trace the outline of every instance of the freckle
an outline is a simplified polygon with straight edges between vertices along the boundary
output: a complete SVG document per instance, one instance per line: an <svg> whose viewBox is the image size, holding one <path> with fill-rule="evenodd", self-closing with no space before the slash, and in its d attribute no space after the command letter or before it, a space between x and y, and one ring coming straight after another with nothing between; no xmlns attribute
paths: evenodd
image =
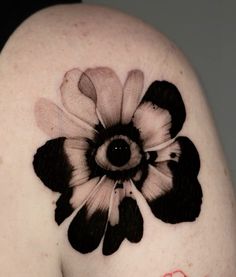
<svg viewBox="0 0 236 277"><path fill-rule="evenodd" d="M1 156L0 158L0 164L4 163L3 162L3 160Z"/></svg>
<svg viewBox="0 0 236 277"><path fill-rule="evenodd" d="M183 71L181 70L180 69L180 74L183 75Z"/></svg>
<svg viewBox="0 0 236 277"><path fill-rule="evenodd" d="M189 267L192 267L193 264L190 262L188 264Z"/></svg>
<svg viewBox="0 0 236 277"><path fill-rule="evenodd" d="M82 36L85 37L87 37L89 34L88 30L87 32L85 31L86 32L82 32Z"/></svg>
<svg viewBox="0 0 236 277"><path fill-rule="evenodd" d="M42 256L47 258L49 256L48 253L43 252L41 255L42 255Z"/></svg>

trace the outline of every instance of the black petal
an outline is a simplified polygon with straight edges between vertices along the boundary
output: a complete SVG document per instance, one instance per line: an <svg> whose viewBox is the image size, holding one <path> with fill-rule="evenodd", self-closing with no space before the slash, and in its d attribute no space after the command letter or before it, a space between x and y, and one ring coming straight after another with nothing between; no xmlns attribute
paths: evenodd
<svg viewBox="0 0 236 277"><path fill-rule="evenodd" d="M180 93L177 87L171 83L170 83L166 81L154 81L149 87L142 100L142 103L148 101L149 101L158 106L161 108L168 110L172 118L172 125L170 129L170 133L172 138L175 137L182 127L186 117L186 113L184 104Z"/></svg>
<svg viewBox="0 0 236 277"><path fill-rule="evenodd" d="M103 250L102 250L104 255L110 255L117 251L125 237L125 231L122 229L120 224L113 226L108 222L106 233L104 239L103 246Z"/></svg>
<svg viewBox="0 0 236 277"><path fill-rule="evenodd" d="M85 204L77 214L71 223L68 230L68 238L72 247L81 253L85 254L91 252L96 249L99 245L102 238L104 234L107 221L108 214L108 210L102 211L98 210L93 213L89 218L88 215L87 208Z"/></svg>
<svg viewBox="0 0 236 277"><path fill-rule="evenodd" d="M46 186L50 189L57 192L61 192L67 190L71 176L72 168L68 160L63 147L65 139L63 136L59 138L47 141L44 145L39 148L34 156L33 165L35 172L44 184Z"/></svg>
<svg viewBox="0 0 236 277"><path fill-rule="evenodd" d="M117 251L122 242L125 237L131 242L135 243L139 242L142 238L143 234L143 219L136 201L130 197L125 197L121 202L119 206L119 223L113 226L108 222L105 236L103 246L103 255L110 255Z"/></svg>
<svg viewBox="0 0 236 277"><path fill-rule="evenodd" d="M126 226L126 235L127 239L131 242L136 243L140 241L143 235L143 219L138 206L136 200L127 197L125 198L124 198L120 205L120 215L123 226Z"/></svg>
<svg viewBox="0 0 236 277"><path fill-rule="evenodd" d="M74 189L70 188L60 196L56 203L55 216L55 220L59 226L67 217L68 217L71 215L74 209L72 207L69 202L71 197L72 197L73 191L73 190Z"/></svg>
<svg viewBox="0 0 236 277"><path fill-rule="evenodd" d="M200 161L199 156L197 150L192 142L186 137L179 137L176 139L179 143L181 148L181 155L178 162L173 161L169 161L168 165L173 175L173 185L172 189L165 194L149 202L151 209L155 216L165 222L172 224L187 221L193 221L199 216L201 208L202 198L202 190L200 184L197 179L197 177L200 167Z"/></svg>

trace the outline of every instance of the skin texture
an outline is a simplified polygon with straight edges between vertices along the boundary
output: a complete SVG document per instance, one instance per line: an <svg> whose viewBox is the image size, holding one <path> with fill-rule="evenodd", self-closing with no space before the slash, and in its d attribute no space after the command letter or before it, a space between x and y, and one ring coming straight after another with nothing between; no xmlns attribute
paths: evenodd
<svg viewBox="0 0 236 277"><path fill-rule="evenodd" d="M215 276L236 276L236 242L235 199L226 163L221 151L209 111L197 78L191 67L178 49L160 33L138 20L118 12L101 7L73 5L49 8L34 15L18 28L6 45L0 56L0 88L1 98L0 105L1 127L0 154L1 202L0 275L12 277L66 276L70 277L85 276L143 276L164 276L169 272L175 277L179 271L190 277ZM78 67L84 69L103 66L114 69L123 85L129 71L135 68L141 69L145 76L143 87L145 91L154 80L168 80L179 88L186 110L187 117L184 126L179 135L189 137L197 148L201 161L201 167L198 177L203 193L203 201L200 215L196 221L189 223L169 224L155 218L146 202L137 195L137 199L144 221L144 234L141 242L134 246L126 240L115 254L105 257L101 254L101 245L92 254L82 255L71 248L66 235L71 218L66 220L58 227L54 220L55 203L60 195L45 187L34 172L32 165L33 156L37 148L50 138L38 128L34 115L34 107L39 98L44 97L60 106L60 86L64 75L68 70Z"/></svg>

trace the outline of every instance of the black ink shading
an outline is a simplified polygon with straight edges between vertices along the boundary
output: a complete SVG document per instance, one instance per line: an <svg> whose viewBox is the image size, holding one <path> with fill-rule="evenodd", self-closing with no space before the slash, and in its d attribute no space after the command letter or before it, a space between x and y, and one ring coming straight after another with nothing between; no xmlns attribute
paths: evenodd
<svg viewBox="0 0 236 277"><path fill-rule="evenodd" d="M150 86L147 91L143 98L142 102L149 101L154 104L161 108L166 109L169 111L172 119L172 125L170 131L172 139L174 137L175 137L182 127L184 123L186 117L186 113L184 104L181 96L176 86L166 81L154 81Z"/></svg>
<svg viewBox="0 0 236 277"><path fill-rule="evenodd" d="M81 253L85 254L91 252L98 247L104 234L108 215L108 210L104 211L96 211L88 220L87 209L85 205L77 214L70 224L68 232L68 237L72 247Z"/></svg>
<svg viewBox="0 0 236 277"><path fill-rule="evenodd" d="M135 243L139 242L142 238L143 234L143 219L136 201L130 197L126 197L119 203L119 223L114 226L113 227L109 221L108 223L104 239L103 248L103 254L108 255L113 254L119 248L122 241L126 238L131 242Z"/></svg>
<svg viewBox="0 0 236 277"><path fill-rule="evenodd" d="M69 163L68 159L66 155L63 147L65 139L66 138L63 137L47 141L44 145L38 148L37 152L34 157L33 164L35 172L37 175L48 188L56 192L62 193L68 188L69 182L71 178L72 167Z"/></svg>
<svg viewBox="0 0 236 277"><path fill-rule="evenodd" d="M192 141L186 137L176 137L183 125L186 117L185 106L178 88L172 83L165 81L154 81L148 88L141 101L136 108L142 110L143 106L149 103L154 107L153 112L157 119L146 124L158 124L159 108L165 113L162 129L166 144L162 149L144 149L145 142L142 136L142 126L135 126L135 112L129 123L120 122L108 127L101 122L93 126L96 131L94 137L84 138L87 143L87 148L84 155L84 162L83 166L88 172L88 180L80 186L86 186L86 182L96 177L100 177L96 187L104 189L99 195L94 188L71 220L68 230L68 239L72 247L77 251L83 254L92 252L102 243L102 254L109 255L115 253L120 247L124 239L132 243L139 243L143 236L143 218L135 197L135 188L142 193L155 217L166 223L175 224L182 222L191 222L196 220L200 213L202 200L202 189L197 177L200 169L200 160L198 152ZM72 138L63 136L47 141L43 146L39 147L34 157L33 166L35 173L48 188L61 194L56 203L55 220L59 226L64 220L71 216L75 209L71 203L74 191L70 181L80 172L74 170L77 166L65 150L65 140ZM76 69L67 73L66 82L72 82L76 72L78 73L78 78L74 85L74 96L75 102L79 92L86 96L93 95L90 99L94 102L95 108L100 89L96 84L111 82L111 78L115 79L117 85L118 76L109 68L96 68L88 70L89 76ZM102 166L96 159L98 152L107 142L108 146L103 158L111 164L110 168ZM143 75L140 70L135 70L128 73L127 80L134 86ZM131 161L133 152L130 142L135 143L140 158L134 167L128 168L128 165ZM39 121L40 111L36 117L39 127L44 130ZM93 205L94 201L100 201L94 209ZM158 175L151 175L151 169ZM78 85L79 79L83 86ZM79 139L80 133L74 139ZM153 176L159 176L159 178L153 179ZM52 118L48 118L49 125ZM96 77L95 84L92 80ZM70 80L70 74L74 76ZM103 199L107 199L105 205ZM106 184L107 179L110 183Z"/></svg>
<svg viewBox="0 0 236 277"><path fill-rule="evenodd" d="M200 162L198 153L194 145L188 138L184 137L178 137L177 140L180 144L182 154L178 163L171 161L169 161L168 165L173 174L173 188L163 196L158 197L154 200L149 203L152 211L156 217L167 223L171 223L173 224L177 223L190 221L194 221L199 214L202 201L202 191L199 183L197 177L200 167Z"/></svg>

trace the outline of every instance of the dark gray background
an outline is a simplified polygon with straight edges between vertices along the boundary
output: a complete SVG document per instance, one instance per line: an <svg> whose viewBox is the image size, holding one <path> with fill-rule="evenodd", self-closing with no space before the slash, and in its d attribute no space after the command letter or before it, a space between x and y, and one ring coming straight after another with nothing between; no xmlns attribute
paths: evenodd
<svg viewBox="0 0 236 277"><path fill-rule="evenodd" d="M213 113L222 143L226 153L234 180L236 180L236 153L235 144L236 138L235 123L236 119L235 104L236 96L235 92L236 58L236 18L235 14L236 8L236 2L232 0L200 0L196 1L192 0L122 0L83 0L84 3L104 4L113 7L117 8L142 19L156 27L179 46L187 56L197 72L205 91L208 101Z"/></svg>

